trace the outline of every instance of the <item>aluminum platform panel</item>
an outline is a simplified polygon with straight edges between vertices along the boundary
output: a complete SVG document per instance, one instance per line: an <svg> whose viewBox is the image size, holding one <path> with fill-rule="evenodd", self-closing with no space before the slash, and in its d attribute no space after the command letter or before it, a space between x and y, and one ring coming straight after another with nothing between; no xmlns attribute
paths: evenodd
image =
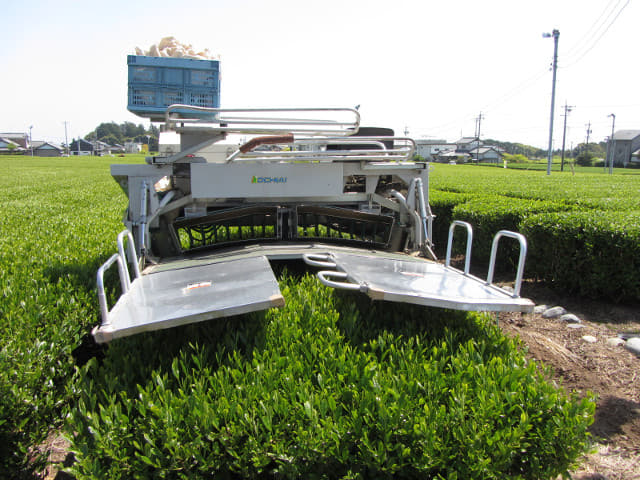
<svg viewBox="0 0 640 480"><path fill-rule="evenodd" d="M442 308L471 311L508 311L531 312L535 305L530 299L514 297L507 292L472 276L467 275L436 262L409 258L405 260L369 255L360 255L332 252L331 255L339 270L347 274L351 282L361 285L372 299L409 303Z"/></svg>
<svg viewBox="0 0 640 480"><path fill-rule="evenodd" d="M123 337L146 331L153 331L191 323L283 306L285 301L280 292L277 281L266 257L258 256L217 263L165 270L159 272L142 275L132 283L130 290L120 298L109 314L109 323L95 328L92 333L98 343L104 343L116 338Z"/></svg>

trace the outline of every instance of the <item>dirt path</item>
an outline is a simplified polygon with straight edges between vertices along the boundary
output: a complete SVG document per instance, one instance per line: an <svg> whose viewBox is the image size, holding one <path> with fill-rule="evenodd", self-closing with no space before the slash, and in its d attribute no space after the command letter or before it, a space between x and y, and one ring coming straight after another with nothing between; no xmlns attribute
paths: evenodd
<svg viewBox="0 0 640 480"><path fill-rule="evenodd" d="M621 346L611 346L606 341L621 332L640 332L640 306L618 306L607 303L559 296L552 291L527 282L522 289L522 295L535 301L537 305L560 306L582 319L581 328L570 328L566 322L555 319L545 319L539 314L500 314L500 325L506 334L520 337L527 349L529 357L542 361L554 369L554 378L568 390L584 394L590 391L598 396L595 420L590 430L597 443L594 447L595 451L584 458L578 470L572 474L573 479L589 480L640 479L640 359ZM593 337L597 340L592 343L584 340L584 335Z"/></svg>

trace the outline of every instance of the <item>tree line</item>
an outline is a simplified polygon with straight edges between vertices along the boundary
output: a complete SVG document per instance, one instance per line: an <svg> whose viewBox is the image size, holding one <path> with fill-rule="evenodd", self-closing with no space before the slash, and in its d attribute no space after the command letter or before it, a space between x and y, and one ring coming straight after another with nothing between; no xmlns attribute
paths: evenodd
<svg viewBox="0 0 640 480"><path fill-rule="evenodd" d="M96 127L93 131L85 135L84 139L88 141L93 141L97 140L112 145L118 144L123 145L127 142L132 142L145 144L149 143L149 149L157 151L158 147L159 129L152 124L148 128L141 124L137 125L132 122L126 122L119 124L112 122L107 123L102 123Z"/></svg>

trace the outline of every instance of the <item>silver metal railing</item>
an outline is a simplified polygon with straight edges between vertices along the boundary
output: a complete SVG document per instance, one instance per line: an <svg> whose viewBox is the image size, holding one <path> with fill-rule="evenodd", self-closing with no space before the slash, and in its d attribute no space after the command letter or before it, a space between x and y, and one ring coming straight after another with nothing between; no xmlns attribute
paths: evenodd
<svg viewBox="0 0 640 480"><path fill-rule="evenodd" d="M298 162L321 161L390 162L395 163L412 161L416 150L415 140L404 137L362 137L346 138L340 137L318 138L285 139L281 142L269 142L269 144L277 144L290 145L293 150L283 151L258 151L248 150L241 147L227 158L226 163L249 161L287 162L292 161ZM359 149L348 149L352 145L369 145L373 148ZM393 142L393 148L386 148L386 144ZM300 147L313 148L309 150L301 150ZM339 149L333 149L336 147L344 147Z"/></svg>
<svg viewBox="0 0 640 480"><path fill-rule="evenodd" d="M348 136L358 132L360 121L360 115L357 110L349 108L278 108L232 109L210 108L178 104L174 104L168 107L165 114L165 120L167 128L175 130L190 126L197 127L207 127L216 131L229 133L252 134L269 134L286 133L314 135ZM317 118L307 118L313 114Z"/></svg>
<svg viewBox="0 0 640 480"><path fill-rule="evenodd" d="M457 220L452 222L449 229L448 239L445 264L446 267L451 267L451 258L453 239L454 231L457 226L465 228L467 233L465 260L464 274L469 276L473 233L472 226L467 222Z"/></svg>
<svg viewBox="0 0 640 480"><path fill-rule="evenodd" d="M131 279L129 270L127 264L127 257L124 246L124 239L127 238L128 242L128 249L135 276L134 280L140 276L140 274L134 240L132 234L127 230L123 230L117 238L118 253L113 254L98 270L97 275L97 284L98 296L102 320L102 325L109 325L109 308L106 296L104 284L104 274L110 267L117 263L122 295L126 294L131 289Z"/></svg>
<svg viewBox="0 0 640 480"><path fill-rule="evenodd" d="M504 230L500 230L495 236L493 240L490 258L489 270L487 277L487 284L492 285L499 240L503 237L509 237L518 240L520 247L520 252L514 288L514 297L519 297L524 271L525 260L527 252L527 242L525 237L520 233Z"/></svg>

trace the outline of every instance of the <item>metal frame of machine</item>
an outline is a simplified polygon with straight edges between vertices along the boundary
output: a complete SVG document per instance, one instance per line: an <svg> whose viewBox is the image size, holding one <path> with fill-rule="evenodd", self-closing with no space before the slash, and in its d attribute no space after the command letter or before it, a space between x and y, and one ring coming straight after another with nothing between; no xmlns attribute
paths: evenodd
<svg viewBox="0 0 640 480"><path fill-rule="evenodd" d="M532 311L532 302L519 296L527 241L518 233L501 231L494 240L488 278L483 280L470 275L468 262L463 272L450 266L451 247L455 226L467 229L467 261L470 257L472 227L459 221L451 226L446 263L438 262L433 252L432 235L433 216L429 206L429 164L414 160L415 143L409 138L374 135L376 130L361 128L359 112L353 109L218 109L173 105L167 110L160 138L160 156L147 158L147 165L112 165L111 173L128 195L129 205L124 221L126 229L118 238L118 251L99 269L97 282L103 323L92 331L98 343L141 332L281 306L285 304L269 262L275 260L301 260L310 266L322 268L317 277L329 287L361 291L372 298L453 309L499 311ZM492 284L498 241L505 236L516 238L522 249L513 293ZM117 263L123 292L112 309L108 308L103 279L105 270ZM246 136L240 144L229 141L232 135Z"/></svg>

